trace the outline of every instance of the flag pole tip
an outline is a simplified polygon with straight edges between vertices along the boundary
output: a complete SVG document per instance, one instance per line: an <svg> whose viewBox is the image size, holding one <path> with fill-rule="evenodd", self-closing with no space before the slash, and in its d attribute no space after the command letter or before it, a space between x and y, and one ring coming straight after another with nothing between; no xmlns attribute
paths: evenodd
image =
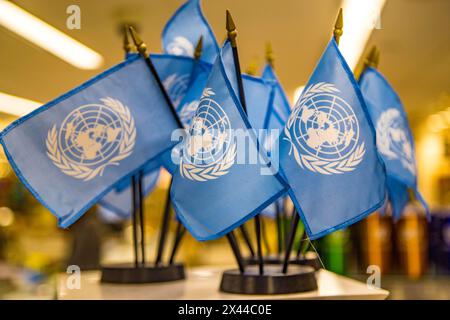
<svg viewBox="0 0 450 320"><path fill-rule="evenodd" d="M333 30L334 37L337 43L338 45L339 43L340 38L343 34L343 25L344 27L343 18L343 11L341 7L339 10L339 11L334 27L334 32Z"/></svg>
<svg viewBox="0 0 450 320"><path fill-rule="evenodd" d="M128 33L128 28L127 24L124 24L123 27L123 48L126 53L130 53L132 50L132 46L129 40Z"/></svg>
<svg viewBox="0 0 450 320"><path fill-rule="evenodd" d="M271 42L267 42L266 45L266 60L268 64L272 67L273 67L274 61L274 55L272 46Z"/></svg>
<svg viewBox="0 0 450 320"><path fill-rule="evenodd" d="M368 67L378 68L379 58L379 48L378 50L377 46L373 46L366 57L365 61L365 65Z"/></svg>
<svg viewBox="0 0 450 320"><path fill-rule="evenodd" d="M200 36L200 37L195 48L194 57L196 60L200 59L201 55L202 55L203 47L203 36Z"/></svg>
<svg viewBox="0 0 450 320"><path fill-rule="evenodd" d="M228 32L231 32L236 30L236 27L233 19L229 10L226 10L226 28Z"/></svg>
<svg viewBox="0 0 450 320"><path fill-rule="evenodd" d="M128 29L131 35L133 41L138 50L138 51L141 55L146 56L147 47L146 45L140 37L135 30L133 26L129 26Z"/></svg>
<svg viewBox="0 0 450 320"><path fill-rule="evenodd" d="M230 41L231 45L231 46L235 48L237 45L236 40L237 34L236 27L230 12L229 10L226 10L226 27L228 40Z"/></svg>

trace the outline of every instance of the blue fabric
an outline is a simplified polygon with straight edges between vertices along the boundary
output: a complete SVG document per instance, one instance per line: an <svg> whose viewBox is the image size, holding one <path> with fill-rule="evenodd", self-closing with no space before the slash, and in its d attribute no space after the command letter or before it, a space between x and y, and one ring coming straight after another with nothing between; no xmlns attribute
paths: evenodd
<svg viewBox="0 0 450 320"><path fill-rule="evenodd" d="M379 152L385 163L388 180L387 188L393 209L395 208L394 217L399 218L408 201L408 188L412 189L418 199L424 207L429 217L429 211L428 206L420 194L417 187L417 173L414 146L414 141L405 110L398 96L394 90L384 77L375 68L367 68L361 76L360 81L361 90L367 105L371 119L375 126L377 134L377 144Z"/></svg>
<svg viewBox="0 0 450 320"><path fill-rule="evenodd" d="M290 195L311 239L315 239L356 222L382 206L385 200L385 168L376 150L375 133L357 84L352 73L341 54L334 39L332 39L324 52L295 108L290 117L280 138L280 161L282 170L291 188Z"/></svg>
<svg viewBox="0 0 450 320"><path fill-rule="evenodd" d="M0 141L15 172L24 184L38 200L56 216L61 227L68 227L118 183L130 177L152 160L174 145L170 140L172 131L178 127L174 117L168 106L156 81L142 58L135 56L108 70L82 85L14 122L0 134Z"/></svg>
<svg viewBox="0 0 450 320"><path fill-rule="evenodd" d="M201 241L214 239L222 236L245 222L286 192L287 187L278 174L274 174L266 164L242 164L236 163L237 154L235 137L231 134L230 129L240 129L249 133L249 144L255 148L257 140L244 112L234 89L237 85L231 83L230 76L235 74L231 47L228 41L224 45L222 52L213 67L194 119L190 128L190 137L183 142L183 156L179 168L173 177L171 192L173 204L178 217L194 237ZM194 149L196 138L203 138L200 148ZM267 175L261 175L263 167L273 174ZM264 152L260 152L260 157L265 158ZM210 146L203 141L211 141Z"/></svg>
<svg viewBox="0 0 450 320"><path fill-rule="evenodd" d="M178 104L177 112L185 128L189 128L191 121L195 114L201 96L204 89L210 73L212 66L209 64L198 60L193 69L190 82L189 87L184 97L179 105Z"/></svg>
<svg viewBox="0 0 450 320"><path fill-rule="evenodd" d="M196 46L201 36L203 37L203 46L201 60L208 62L212 64L215 60L219 52L219 47L212 31L202 12L200 4L200 0L189 0L180 7L171 18L166 25L163 31L162 37L163 49L165 53L193 57Z"/></svg>
<svg viewBox="0 0 450 320"><path fill-rule="evenodd" d="M391 205L392 215L394 220L398 220L401 216L405 208L409 201L409 197L408 190L407 186L396 179L391 177L387 176L387 184L388 198Z"/></svg>
<svg viewBox="0 0 450 320"><path fill-rule="evenodd" d="M113 190L110 192L98 202L99 205L105 208L109 211L117 215L122 218L129 218L132 213L132 203L133 199L132 194L132 188L129 182L128 185L124 190L119 191ZM148 195L155 187L159 177L159 170L151 172L144 177L143 182L143 191L144 195Z"/></svg>
<svg viewBox="0 0 450 320"><path fill-rule="evenodd" d="M272 67L268 63L264 69L262 74L262 78L271 86L273 93L273 100L271 104L266 117L264 127L271 129L278 129L282 130L291 112L291 109L289 101Z"/></svg>
<svg viewBox="0 0 450 320"><path fill-rule="evenodd" d="M262 77L267 85L270 86L270 93L268 105L263 121L262 128L269 130L279 130L281 132L284 128L286 122L291 112L291 107L288 99L277 77L273 68L268 63L263 70ZM276 208L274 204L264 209L262 214L269 217L275 217L276 213ZM278 142L278 140L274 141L273 138L264 139L263 143L270 156L273 144ZM284 211L285 199L279 199L278 203L280 210Z"/></svg>
<svg viewBox="0 0 450 320"><path fill-rule="evenodd" d="M183 99L189 87L196 63L194 59L189 57L178 56L167 54L151 54L150 57L161 80L171 100L174 107L177 108Z"/></svg>
<svg viewBox="0 0 450 320"><path fill-rule="evenodd" d="M271 93L271 86L262 79L257 77L243 74L242 76L243 82L246 101L248 118L253 129L258 130L263 129L267 129L265 126L265 121L266 115L270 109L270 104L272 100Z"/></svg>

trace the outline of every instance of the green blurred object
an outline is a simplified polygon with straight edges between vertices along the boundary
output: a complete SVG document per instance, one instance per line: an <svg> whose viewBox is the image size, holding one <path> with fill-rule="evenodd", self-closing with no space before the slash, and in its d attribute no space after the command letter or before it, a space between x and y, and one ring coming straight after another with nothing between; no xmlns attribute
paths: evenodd
<svg viewBox="0 0 450 320"><path fill-rule="evenodd" d="M349 247L349 231L346 229L331 233L320 240L319 245L320 250L320 254L327 270L343 275L346 274L347 268L346 262L348 257Z"/></svg>

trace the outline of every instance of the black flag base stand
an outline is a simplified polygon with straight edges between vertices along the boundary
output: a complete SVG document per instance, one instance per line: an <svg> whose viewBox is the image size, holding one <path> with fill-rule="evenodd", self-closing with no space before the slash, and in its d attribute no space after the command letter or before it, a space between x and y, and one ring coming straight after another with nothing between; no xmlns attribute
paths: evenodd
<svg viewBox="0 0 450 320"><path fill-rule="evenodd" d="M292 265L286 274L282 272L280 265L268 265L264 267L264 275L260 274L258 265L246 266L244 274L237 270L228 270L223 273L220 289L223 292L237 294L260 295L270 295L296 293L317 290L317 284L315 276L315 270L308 266Z"/></svg>
<svg viewBox="0 0 450 320"><path fill-rule="evenodd" d="M126 284L143 284L167 282L181 280L185 279L184 265L173 262L177 248L179 244L178 234L183 234L178 230L177 238L171 256L170 262L167 264L162 262L163 245L160 242L158 250L158 256L155 262L151 264L146 262L145 255L145 245L144 212L142 186L142 176L141 172L137 177L132 178L133 211L132 220L133 245L134 253L134 263L122 264L107 266L102 267L102 271L101 282L105 283ZM163 226L161 232L161 238L164 245L166 237L170 210L166 209L163 218Z"/></svg>
<svg viewBox="0 0 450 320"><path fill-rule="evenodd" d="M264 264L268 264L271 265L276 264L280 264L282 263L282 259L277 255L265 255L263 258L263 259ZM246 258L245 261L247 265L256 265L260 262L259 261L258 257L254 256L249 256L251 257Z"/></svg>
<svg viewBox="0 0 450 320"><path fill-rule="evenodd" d="M171 265L151 266L136 266L131 264L127 264L104 267L102 269L102 275L101 282L105 283L128 284L136 284L153 283L175 281L185 279L184 265L176 263Z"/></svg>
<svg viewBox="0 0 450 320"><path fill-rule="evenodd" d="M318 255L313 252L307 252L306 254L301 256L297 258L290 259L290 264L295 265L309 266L315 268L313 269L318 270L322 267ZM282 259L277 255L270 255L264 257L264 264L271 265L282 265ZM259 261L256 257L250 257L245 260L247 265L258 265Z"/></svg>

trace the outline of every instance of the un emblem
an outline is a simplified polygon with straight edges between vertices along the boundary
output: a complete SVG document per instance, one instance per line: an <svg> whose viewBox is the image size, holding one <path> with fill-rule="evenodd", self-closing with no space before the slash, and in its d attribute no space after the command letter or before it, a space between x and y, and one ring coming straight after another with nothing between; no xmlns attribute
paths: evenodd
<svg viewBox="0 0 450 320"><path fill-rule="evenodd" d="M353 171L362 160L365 153L365 143L358 140L360 131L358 120L351 106L344 100L337 95L339 91L333 84L321 82L312 85L305 89L295 109L287 122L285 129L286 138L291 144L290 154L294 153L295 158L300 167L322 174L340 174Z"/></svg>
<svg viewBox="0 0 450 320"><path fill-rule="evenodd" d="M229 118L222 108L212 97L214 93L210 88L206 88L203 93L189 129L189 135L183 147L183 156L181 157L180 168L181 176L194 181L204 181L216 179L228 173L236 158L236 145L231 132L231 126Z"/></svg>
<svg viewBox="0 0 450 320"><path fill-rule="evenodd" d="M120 161L128 157L132 152L135 144L136 136L135 123L129 109L119 101L111 98L100 99L103 104L90 104L81 106L72 111L64 120L59 128L55 124L48 132L46 141L47 155L62 172L72 177L86 181L102 175L107 166L118 165Z"/></svg>
<svg viewBox="0 0 450 320"><path fill-rule="evenodd" d="M194 50L195 50L193 45L187 38L180 36L176 37L175 37L173 41L168 44L167 49L166 49L169 54L178 55L188 56L192 57L194 54Z"/></svg>
<svg viewBox="0 0 450 320"><path fill-rule="evenodd" d="M377 146L380 152L390 160L400 160L402 166L413 174L415 174L416 170L415 159L413 149L409 135L406 121L401 115L399 109L391 108L382 113L377 122L376 128L377 136Z"/></svg>
<svg viewBox="0 0 450 320"><path fill-rule="evenodd" d="M170 74L167 78L163 80L163 85L167 92L170 98L173 103L174 107L178 107L187 90L189 86L190 80L190 74L177 75L179 74Z"/></svg>

